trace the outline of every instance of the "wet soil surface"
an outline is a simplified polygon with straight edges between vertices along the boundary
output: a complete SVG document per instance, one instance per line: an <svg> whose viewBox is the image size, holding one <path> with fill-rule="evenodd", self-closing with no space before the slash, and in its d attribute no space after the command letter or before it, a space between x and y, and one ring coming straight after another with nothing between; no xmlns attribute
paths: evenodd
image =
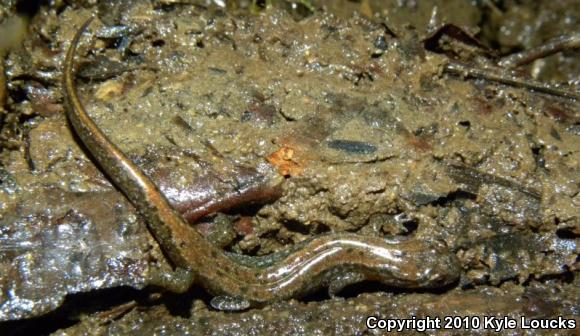
<svg viewBox="0 0 580 336"><path fill-rule="evenodd" d="M446 73L448 62L461 62L484 68L496 65L500 55L536 47L557 36L578 32L580 9L547 2L482 1L478 6L466 1L400 1L386 6L378 1L315 1L315 13L299 3L281 1L266 9L241 2L227 9L200 1L124 1L41 7L30 24L30 33L22 47L8 52L5 63L7 101L3 113L0 183L0 317L2 334L195 334L229 335L264 334L382 334L365 326L367 316L394 318L461 316L489 316L536 319L579 318L578 272L580 127L577 100L486 80ZM433 291L409 291L366 283L350 286L333 299L323 293L238 313L217 312L209 307L210 296L198 287L180 296L149 287L151 267L171 268L131 204L107 181L70 130L62 106L61 68L66 49L77 28L93 13L98 16L81 43L77 79L81 99L101 129L157 183L176 208L208 239L228 251L249 255L266 255L325 232L351 231L359 234L443 242L458 256L463 270L459 282ZM547 83L564 83L556 88L578 95L578 51L564 51L515 69L519 77ZM435 42L439 27L451 23L458 29ZM571 334L570 330L534 330L533 334ZM477 36L482 46L475 47L466 36ZM503 330L507 334L520 334L521 330ZM486 334L488 330L477 328L472 333Z"/></svg>

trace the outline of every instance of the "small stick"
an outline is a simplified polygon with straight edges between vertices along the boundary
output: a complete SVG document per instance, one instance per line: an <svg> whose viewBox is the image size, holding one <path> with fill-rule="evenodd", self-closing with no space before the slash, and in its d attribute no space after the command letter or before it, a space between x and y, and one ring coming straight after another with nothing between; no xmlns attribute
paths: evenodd
<svg viewBox="0 0 580 336"><path fill-rule="evenodd" d="M525 79L514 75L501 72L496 69L483 69L474 67L454 61L453 61L445 65L444 72L450 74L500 83L516 87L520 87L535 91L577 100L580 100L580 95L576 93L558 89L551 86L545 83L530 79Z"/></svg>
<svg viewBox="0 0 580 336"><path fill-rule="evenodd" d="M500 67L513 68L528 64L538 59L540 59L562 51L578 49L580 48L580 34L573 35L566 35L557 37L540 46L504 57L498 64Z"/></svg>

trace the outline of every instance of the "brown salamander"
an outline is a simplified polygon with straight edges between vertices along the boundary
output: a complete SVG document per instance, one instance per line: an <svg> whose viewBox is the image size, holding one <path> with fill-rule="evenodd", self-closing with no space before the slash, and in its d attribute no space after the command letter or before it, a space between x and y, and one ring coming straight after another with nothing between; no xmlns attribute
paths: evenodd
<svg viewBox="0 0 580 336"><path fill-rule="evenodd" d="M417 240L397 241L349 233L337 233L318 236L297 245L285 251L262 257L252 257L229 254L212 245L199 233L188 225L148 176L115 145L110 141L89 116L79 98L75 83L74 60L79 39L93 19L89 19L80 28L74 37L67 52L63 72L63 83L66 113L74 130L102 170L130 201L146 221L150 231L170 261L177 269L175 273L159 276L155 282L170 290L185 291L193 282L200 285L216 296L211 304L218 309L241 309L251 306L258 306L271 302L300 296L322 287L327 287L334 293L346 285L364 280L373 280L392 286L410 288L425 288L442 286L457 280L460 270L456 256L440 243L431 244Z"/></svg>

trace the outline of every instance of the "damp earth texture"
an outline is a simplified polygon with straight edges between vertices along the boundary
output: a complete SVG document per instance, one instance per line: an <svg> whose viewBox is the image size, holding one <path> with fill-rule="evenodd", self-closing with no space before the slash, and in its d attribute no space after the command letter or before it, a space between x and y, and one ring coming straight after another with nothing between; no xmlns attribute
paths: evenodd
<svg viewBox="0 0 580 336"><path fill-rule="evenodd" d="M0 0L0 32L17 42L0 42L1 67L0 92L0 335L158 335L379 335L386 331L368 329L367 318L399 319L454 316L519 318L580 320L579 264L580 212L580 35L580 4L576 1L391 1L248 1L113 1L41 2L36 5ZM216 297L211 283L196 282L184 293L169 292L159 274L175 281L175 262L151 232L143 215L104 172L68 122L65 111L62 72L67 49L79 27L92 15L95 19L81 37L75 60L75 82L79 97L91 118L112 142L151 179L189 226L235 263L257 270L265 269L294 253L299 254L308 243L326 237L356 237L355 241L390 241L398 248L389 259L408 276L421 273L426 282L384 281L384 275L360 277L361 266L345 266L350 260L368 260L367 249L346 251L344 267L339 263L296 294L230 313L216 308L240 305L236 298ZM487 334L489 330L477 328L470 330L426 330L429 335ZM571 335L573 330L537 330L534 335ZM501 332L516 335L525 331L518 328Z"/></svg>

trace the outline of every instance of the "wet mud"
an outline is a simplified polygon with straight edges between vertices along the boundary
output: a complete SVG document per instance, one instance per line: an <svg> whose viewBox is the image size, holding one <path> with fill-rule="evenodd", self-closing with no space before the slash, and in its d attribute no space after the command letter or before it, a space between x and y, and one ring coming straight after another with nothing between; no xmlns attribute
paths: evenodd
<svg viewBox="0 0 580 336"><path fill-rule="evenodd" d="M4 50L0 142L0 333L73 335L90 334L244 335L249 334L383 334L366 326L367 316L398 319L432 316L491 316L534 319L579 318L578 270L580 143L577 33L580 10L577 2L521 1L402 1L385 4L380 1L230 1L223 8L218 1L164 1L158 0L41 5L35 11L22 45ZM172 269L136 210L106 178L72 132L63 112L61 74L65 51L77 28L92 14L97 17L79 47L77 82L81 99L100 128L149 175L192 226L225 251L258 257L281 251L314 236L335 231L399 239L416 239L447 246L461 262L459 280L443 288L413 290L387 287L369 281L347 287L334 298L323 292L233 314L211 309L211 296L198 286L179 296L150 285L152 268ZM558 51L546 56L525 52L549 43ZM4 1L1 14L8 18L20 9L11 1ZM571 330L535 330L533 334L571 334ZM432 330L426 334L465 334L465 330ZM478 328L467 332L484 335L489 331ZM522 330L502 330L506 334L518 334Z"/></svg>

